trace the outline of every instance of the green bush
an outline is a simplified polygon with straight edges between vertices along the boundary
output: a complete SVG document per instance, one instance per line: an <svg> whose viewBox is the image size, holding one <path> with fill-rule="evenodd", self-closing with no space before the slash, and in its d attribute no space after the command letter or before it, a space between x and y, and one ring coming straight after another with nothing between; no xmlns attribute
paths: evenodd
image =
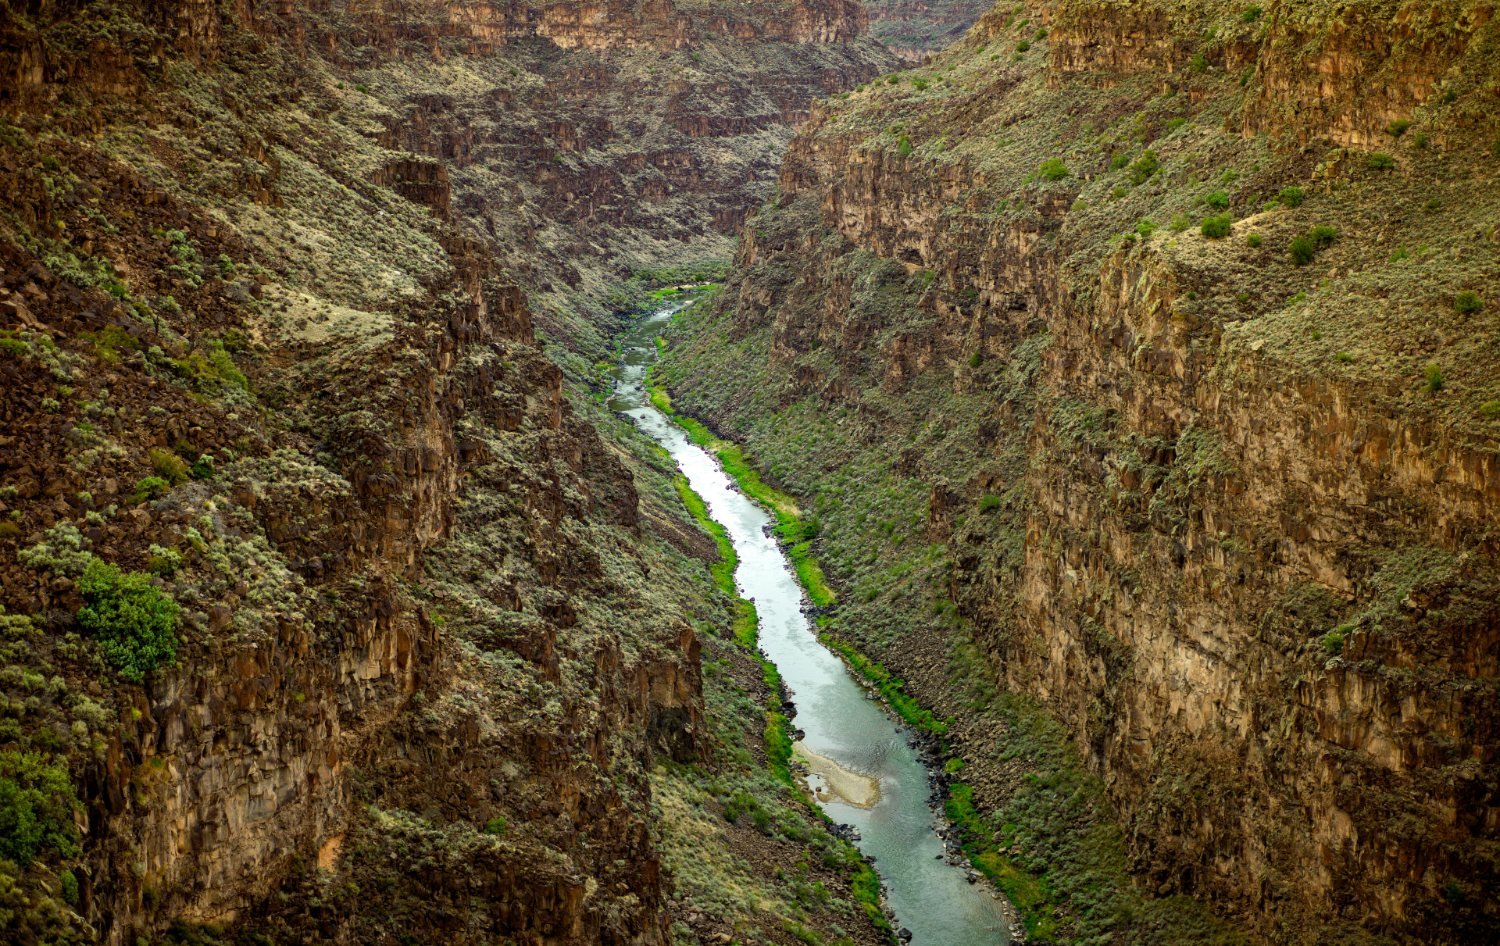
<svg viewBox="0 0 1500 946"><path fill-rule="evenodd" d="M1308 236L1317 249L1321 250L1332 244L1337 236L1337 229L1328 225L1318 225L1311 228L1308 232Z"/></svg>
<svg viewBox="0 0 1500 946"><path fill-rule="evenodd" d="M496 817L489 820L486 824L483 830L484 834L492 836L502 836L508 831L508 823L504 817Z"/></svg>
<svg viewBox="0 0 1500 946"><path fill-rule="evenodd" d="M1429 392L1437 392L1443 389L1445 380L1442 368L1436 364L1428 364L1424 369L1423 374L1425 389Z"/></svg>
<svg viewBox="0 0 1500 946"><path fill-rule="evenodd" d="M1303 266L1312 262L1316 255L1316 247L1306 235L1299 235L1291 241L1288 248L1289 254L1296 266Z"/></svg>
<svg viewBox="0 0 1500 946"><path fill-rule="evenodd" d="M907 157L913 152L913 147L909 138L906 134L901 134L898 140L897 149L901 157Z"/></svg>
<svg viewBox="0 0 1500 946"><path fill-rule="evenodd" d="M1246 241L1247 245L1252 248L1258 248L1262 246L1263 242L1263 236L1258 233L1252 233L1247 236Z"/></svg>
<svg viewBox="0 0 1500 946"><path fill-rule="evenodd" d="M1045 180L1051 182L1060 181L1070 176L1070 172L1061 158L1051 158L1043 161L1039 168L1039 174Z"/></svg>
<svg viewBox="0 0 1500 946"><path fill-rule="evenodd" d="M128 680L139 683L155 668L175 661L178 648L176 630L179 608L175 601L154 586L149 575L138 572L125 573L113 565L94 558L89 563L79 584L85 603L77 615L81 627L95 637L106 660Z"/></svg>
<svg viewBox="0 0 1500 946"><path fill-rule="evenodd" d="M1128 156L1123 154L1116 154L1111 158L1110 165L1110 170L1121 170L1125 168L1130 164L1130 160Z"/></svg>
<svg viewBox="0 0 1500 946"><path fill-rule="evenodd" d="M1412 122L1408 119L1395 119L1388 124L1386 130L1388 134L1395 138L1400 138L1410 129Z"/></svg>
<svg viewBox="0 0 1500 946"><path fill-rule="evenodd" d="M1146 150L1135 161L1130 164L1128 171L1128 176L1132 183L1136 185L1142 184L1160 170L1161 164L1154 151Z"/></svg>
<svg viewBox="0 0 1500 946"><path fill-rule="evenodd" d="M1479 411L1481 417L1487 420L1493 420L1500 419L1500 400L1491 400L1480 406Z"/></svg>
<svg viewBox="0 0 1500 946"><path fill-rule="evenodd" d="M1395 167L1396 162L1393 156L1384 152L1373 152L1367 156L1366 163L1369 168L1377 170L1386 170Z"/></svg>
<svg viewBox="0 0 1500 946"><path fill-rule="evenodd" d="M1191 218L1186 214L1176 214L1169 223L1169 229L1175 233L1179 233L1188 229L1192 223Z"/></svg>
<svg viewBox="0 0 1500 946"><path fill-rule="evenodd" d="M1155 231L1157 227L1156 223L1152 220L1148 218L1140 220L1136 227L1136 232L1143 238L1149 238Z"/></svg>
<svg viewBox="0 0 1500 946"><path fill-rule="evenodd" d="M185 460L168 450L161 448L150 448L148 452L148 457L157 475L173 486L179 485L187 481L189 477L189 467Z"/></svg>
<svg viewBox="0 0 1500 946"><path fill-rule="evenodd" d="M1230 234L1232 225L1231 218L1227 215L1210 216L1202 221L1200 229L1202 234L1209 239L1222 239Z"/></svg>
<svg viewBox="0 0 1500 946"><path fill-rule="evenodd" d="M1454 308L1457 313L1465 315L1475 314L1481 311L1484 307L1481 297L1473 291L1461 291L1454 297Z"/></svg>
<svg viewBox="0 0 1500 946"><path fill-rule="evenodd" d="M170 483L164 478L157 476L147 476L137 482L132 502L139 503L159 497L170 488Z"/></svg>
<svg viewBox="0 0 1500 946"><path fill-rule="evenodd" d="M72 811L77 803L66 767L48 763L43 755L36 753L6 750L0 752L0 856L24 867L44 851L53 850L65 857L77 856L79 847Z"/></svg>
<svg viewBox="0 0 1500 946"><path fill-rule="evenodd" d="M1228 195L1225 191L1215 191L1203 196L1202 202L1212 209L1219 210L1226 210L1230 205L1230 199Z"/></svg>
<svg viewBox="0 0 1500 946"><path fill-rule="evenodd" d="M1016 45L1016 52L1021 53L1027 52L1030 48L1030 42L1022 38Z"/></svg>
<svg viewBox="0 0 1500 946"><path fill-rule="evenodd" d="M1302 188L1294 186L1288 186L1281 189L1278 195L1278 200L1285 206L1291 208L1299 207L1305 201L1305 193Z"/></svg>

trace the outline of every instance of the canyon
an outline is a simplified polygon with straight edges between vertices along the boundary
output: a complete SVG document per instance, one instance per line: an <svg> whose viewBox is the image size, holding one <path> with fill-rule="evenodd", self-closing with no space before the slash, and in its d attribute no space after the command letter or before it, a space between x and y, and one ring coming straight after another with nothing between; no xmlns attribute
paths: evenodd
<svg viewBox="0 0 1500 946"><path fill-rule="evenodd" d="M1031 943L1490 943L1500 936L1500 545L1500 330L1500 32L1490 0L911 2L907 0L310 0L0 0L0 933L16 943L878 944L896 935L872 865L809 798L784 682L756 645L754 609L734 583L734 551L672 459L608 403L621 330L640 313L680 298L650 383L801 508L786 551L809 593L806 622L869 683L931 764L950 848L1015 906Z"/></svg>
<svg viewBox="0 0 1500 946"><path fill-rule="evenodd" d="M1019 902L1034 900L1029 927L1047 937L1231 942L1235 935L1190 904L1204 904L1255 939L1273 942L1489 942L1496 928L1497 435L1494 283L1499 270L1493 10L1482 4L1200 4L998 4L962 41L924 65L822 103L789 149L776 202L749 221L724 298L673 333L663 377L681 409L706 419L815 512L825 568L842 591L826 632L875 657L956 728L964 796L977 807L970 847ZM1093 838L1089 848L1057 838L1062 823Z"/></svg>

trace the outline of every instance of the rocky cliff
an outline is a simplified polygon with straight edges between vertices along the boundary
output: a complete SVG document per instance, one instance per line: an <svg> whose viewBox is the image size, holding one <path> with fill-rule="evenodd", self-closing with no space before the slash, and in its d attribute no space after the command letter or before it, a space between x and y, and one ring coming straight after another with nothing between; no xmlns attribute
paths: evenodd
<svg viewBox="0 0 1500 946"><path fill-rule="evenodd" d="M769 470L814 503L844 602L830 627L884 661L953 722L970 784L1005 864L1044 878L1031 924L1043 937L1130 936L1184 941L1172 894L1190 894L1266 942L1487 942L1496 934L1496 523L1500 437L1494 354L1500 250L1494 11L1485 3L1199 5L1063 3L996 7L957 46L928 65L828 103L791 145L776 206L751 220L738 257L733 299L684 328L669 376L679 403L745 439ZM1093 830L1095 857L1061 834Z"/></svg>
<svg viewBox="0 0 1500 946"><path fill-rule="evenodd" d="M0 532L0 930L13 942L668 943L735 930L787 943L800 934L879 941L867 912L847 902L856 857L765 772L758 703L772 698L751 660L728 641L730 610L706 569L715 549L684 511L660 460L575 388L541 348L524 285L585 314L604 312L604 271L641 264L589 242L588 186L624 236L698 254L715 239L705 214L743 214L774 163L768 154L812 91L842 87L875 68L856 4L791 4L721 11L659 4L181 3L4 4L0 23ZM664 56L722 55L727 42L794 80L765 97L738 71L717 92L687 79L650 81ZM658 236L659 217L626 215L642 181L667 205L709 208ZM771 820L758 832L721 815L731 794ZM554 308L548 323L586 338L600 326ZM714 870L673 885L690 845ZM753 878L734 858L748 848L764 870ZM597 281L569 296L571 265ZM833 894L801 904L796 884ZM633 94L643 105L600 118ZM742 898L711 891L727 877ZM703 681L705 651L720 679Z"/></svg>

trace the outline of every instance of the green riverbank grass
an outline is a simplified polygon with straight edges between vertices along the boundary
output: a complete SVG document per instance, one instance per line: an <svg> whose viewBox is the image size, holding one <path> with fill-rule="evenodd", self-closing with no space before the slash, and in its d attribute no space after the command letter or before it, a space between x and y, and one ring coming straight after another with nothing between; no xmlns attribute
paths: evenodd
<svg viewBox="0 0 1500 946"><path fill-rule="evenodd" d="M720 560L710 567L717 587L733 598L732 634L736 642L759 663L766 684L775 699L782 693L782 682L778 668L759 652L758 617L754 604L738 595L733 576L739 560L725 528L709 516L705 502L692 488L685 476L678 474L673 483L689 514L714 540ZM775 708L767 711L763 737L768 766L776 781L793 789L825 824L832 825L832 820L800 790L791 770L793 729L787 716ZM855 902L878 930L890 936L895 932L885 911L879 877L853 848L848 846L843 864L851 873L851 890ZM669 396L660 386L652 384L648 375L647 391L653 405L682 427L694 442L724 459L717 447L730 449L739 468L754 474L736 447L713 436L703 425L672 410ZM801 528L793 501L762 483L756 474L753 480L763 492L757 499L777 513L778 528L787 523ZM822 607L835 600L810 552L804 549L805 569L798 569L798 577L811 598L812 594L804 575L815 576L824 591ZM747 494L755 496L733 472L729 473Z"/></svg>
<svg viewBox="0 0 1500 946"><path fill-rule="evenodd" d="M765 483L758 470L749 462L740 446L718 437L705 425L694 418L676 411L664 386L648 371L645 384L650 402L684 431L692 442L714 455L726 473L747 496L772 512L776 520L776 532L782 540L799 582L814 606L824 608L832 606L838 599L813 554L812 546L817 534L817 522L803 516L795 500L789 495Z"/></svg>

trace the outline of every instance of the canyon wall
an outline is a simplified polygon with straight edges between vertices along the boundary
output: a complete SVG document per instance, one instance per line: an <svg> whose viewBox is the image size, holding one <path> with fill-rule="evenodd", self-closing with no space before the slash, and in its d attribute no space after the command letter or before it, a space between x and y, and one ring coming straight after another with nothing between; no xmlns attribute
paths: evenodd
<svg viewBox="0 0 1500 946"><path fill-rule="evenodd" d="M1189 893L1269 942L1486 942L1496 932L1497 512L1500 484L1495 374L1497 235L1493 10L1486 4L1348 4L1338 14L1293 3L1195 11L1157 3L1058 4L996 9L930 67L826 104L790 147L776 206L750 221L728 303L685 328L667 374L680 405L711 418L814 506L845 601L831 628L881 659L954 723L980 806L995 812L996 837L1015 837L1017 819L1017 728L973 676L982 672L1057 720L1107 798L1134 885L1159 897ZM1057 821L1010 848L1015 861L1069 886L1049 835ZM1102 921L1073 893L1060 934L1143 932L1139 915Z"/></svg>
<svg viewBox="0 0 1500 946"><path fill-rule="evenodd" d="M679 914L689 928L785 931L780 881L756 880L753 909L704 916L702 890L674 893L662 859L690 823L700 852L717 856L734 831L691 767L715 760L715 791L794 808L739 744L741 718L708 724L700 634L728 632L729 610L705 569L715 550L687 516L660 462L579 391L578 356L545 354L534 323L601 353L610 272L714 251L770 181L776 148L812 97L871 75L886 58L863 39L857 3L675 8L672 4L289 3L184 1L166 4L10 4L0 25L0 446L0 618L6 638L0 714L0 931L17 942L361 942L668 943ZM879 941L871 917L845 900L857 858L799 809L756 843L758 858L836 893L798 915L809 927ZM104 599L132 629L122 648L101 651L77 616L96 602L99 566L120 568ZM754 682L708 686L723 701L771 698L750 659L713 641L714 663ZM714 815L663 825L653 779ZM659 65L745 55L713 85ZM168 642L144 637L169 605ZM661 215L632 211L640 191L654 194ZM823 867L795 866L822 843ZM784 80L762 93L762 66ZM649 247L617 256L613 240Z"/></svg>

